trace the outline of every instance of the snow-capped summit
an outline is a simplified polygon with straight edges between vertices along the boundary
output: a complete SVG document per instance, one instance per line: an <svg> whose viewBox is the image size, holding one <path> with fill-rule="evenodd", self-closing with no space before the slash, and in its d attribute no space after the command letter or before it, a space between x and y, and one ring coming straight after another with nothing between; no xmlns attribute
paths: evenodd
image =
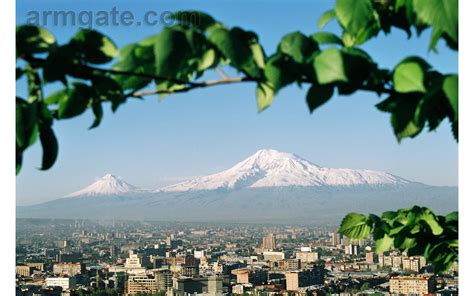
<svg viewBox="0 0 474 296"><path fill-rule="evenodd" d="M219 173L206 176L162 188L160 191L178 192L185 191L226 189L254 188L298 186L314 186L318 187L323 186L344 186L367 185L400 185L410 183L406 180L388 173L377 171L367 170L339 169L322 167L312 163L294 154L282 152L271 149L262 149L229 169Z"/></svg>
<svg viewBox="0 0 474 296"><path fill-rule="evenodd" d="M89 196L108 195L122 195L132 193L138 193L143 191L143 190L128 183L118 176L107 174L102 177L96 180L95 182L81 190L71 193L64 197L68 197Z"/></svg>

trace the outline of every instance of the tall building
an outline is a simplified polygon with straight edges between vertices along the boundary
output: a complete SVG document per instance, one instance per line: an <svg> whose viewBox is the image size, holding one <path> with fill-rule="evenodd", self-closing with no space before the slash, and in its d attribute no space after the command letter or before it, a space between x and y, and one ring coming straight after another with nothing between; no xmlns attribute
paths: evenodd
<svg viewBox="0 0 474 296"><path fill-rule="evenodd" d="M27 262L29 263L24 263L27 265L34 268L36 270L43 271L45 270L44 263L38 262Z"/></svg>
<svg viewBox="0 0 474 296"><path fill-rule="evenodd" d="M316 252L312 252L310 247L303 247L302 246L301 251L296 252L296 259L299 259L301 262L306 263L317 262L315 261L319 260L319 254Z"/></svg>
<svg viewBox="0 0 474 296"><path fill-rule="evenodd" d="M142 258L140 257L131 250L129 252L129 256L126 260L125 264L124 265L125 268L142 268Z"/></svg>
<svg viewBox="0 0 474 296"><path fill-rule="evenodd" d="M209 296L215 296L223 294L223 278L216 276L212 276L210 277L196 277L192 278L188 277L184 277L176 278L174 283L174 287L177 296L183 296L191 294L203 294Z"/></svg>
<svg viewBox="0 0 474 296"><path fill-rule="evenodd" d="M408 270L413 271L417 273L419 273L422 267L423 268L425 265L425 261L423 257L405 257L404 256L402 266L403 264L403 270Z"/></svg>
<svg viewBox="0 0 474 296"><path fill-rule="evenodd" d="M345 253L346 255L350 255L357 256L359 253L359 248L360 248L358 244L352 244L352 243L345 246Z"/></svg>
<svg viewBox="0 0 474 296"><path fill-rule="evenodd" d="M113 258L117 257L118 253L119 255L119 250L117 246L115 244L111 244L110 247L109 252L110 250L110 256Z"/></svg>
<svg viewBox="0 0 474 296"><path fill-rule="evenodd" d="M236 280L238 284L250 284L257 285L266 283L268 279L268 270L253 268L241 268L239 269L235 269L230 272L234 275L236 275Z"/></svg>
<svg viewBox="0 0 474 296"><path fill-rule="evenodd" d="M435 281L434 277L430 276L397 276L391 278L389 282L390 284L390 293L394 294L413 295L424 295L432 293L435 291Z"/></svg>
<svg viewBox="0 0 474 296"><path fill-rule="evenodd" d="M133 275L129 276L127 283L127 295L134 295L140 293L150 294L154 293L158 291L158 287L156 279L153 276L144 274L142 275Z"/></svg>
<svg viewBox="0 0 474 296"><path fill-rule="evenodd" d="M194 253L194 258L199 259L205 257L206 255L204 250L195 250Z"/></svg>
<svg viewBox="0 0 474 296"><path fill-rule="evenodd" d="M57 275L61 275L74 276L83 273L85 270L85 264L81 263L55 263L53 266L53 273Z"/></svg>
<svg viewBox="0 0 474 296"><path fill-rule="evenodd" d="M370 264L374 264L378 263L378 255L373 252L371 247L366 247L366 263Z"/></svg>
<svg viewBox="0 0 474 296"><path fill-rule="evenodd" d="M285 259L285 253L283 252L263 252L263 256L264 260L275 261L277 261Z"/></svg>
<svg viewBox="0 0 474 296"><path fill-rule="evenodd" d="M173 284L173 279L172 281L173 276L171 270L170 270L166 268L159 268L161 269L157 269L153 270L154 275L157 283L157 290L160 291L166 291L171 288L172 288Z"/></svg>
<svg viewBox="0 0 474 296"><path fill-rule="evenodd" d="M67 248L68 246L68 241L66 240L59 240L58 243L58 248Z"/></svg>
<svg viewBox="0 0 474 296"><path fill-rule="evenodd" d="M315 269L310 269L293 271L289 271L285 273L286 281L286 290L291 291L296 291L300 288L323 283L324 278L323 271L319 268L313 268Z"/></svg>
<svg viewBox="0 0 474 296"><path fill-rule="evenodd" d="M23 276L23 277L27 277L32 275L34 270L34 267L26 265L17 265L15 269L16 273L16 275Z"/></svg>
<svg viewBox="0 0 474 296"><path fill-rule="evenodd" d="M337 232L332 232L331 235L331 244L334 246L336 246L341 244L341 235Z"/></svg>
<svg viewBox="0 0 474 296"><path fill-rule="evenodd" d="M283 270L297 270L301 269L301 260L299 259L286 259L278 261L278 267Z"/></svg>
<svg viewBox="0 0 474 296"><path fill-rule="evenodd" d="M49 277L45 279L46 285L46 286L51 287L60 287L64 290L75 288L76 284L76 281L74 277Z"/></svg>
<svg viewBox="0 0 474 296"><path fill-rule="evenodd" d="M265 236L263 237L262 242L262 248L265 250L272 250L276 249L276 241L275 237L272 233Z"/></svg>

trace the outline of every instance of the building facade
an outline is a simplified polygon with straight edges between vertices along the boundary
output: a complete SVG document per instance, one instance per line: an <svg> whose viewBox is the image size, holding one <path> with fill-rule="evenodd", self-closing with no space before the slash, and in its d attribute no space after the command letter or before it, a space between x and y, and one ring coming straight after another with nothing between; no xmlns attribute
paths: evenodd
<svg viewBox="0 0 474 296"><path fill-rule="evenodd" d="M391 278L389 282L390 284L390 293L394 294L417 295L424 295L432 293L435 291L435 281L434 277L430 276L397 276Z"/></svg>

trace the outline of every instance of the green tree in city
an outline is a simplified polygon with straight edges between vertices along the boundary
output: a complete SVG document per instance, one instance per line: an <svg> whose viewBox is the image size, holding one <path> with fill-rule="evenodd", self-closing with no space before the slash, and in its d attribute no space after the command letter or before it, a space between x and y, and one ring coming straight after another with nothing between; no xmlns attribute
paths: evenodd
<svg viewBox="0 0 474 296"><path fill-rule="evenodd" d="M289 85L308 86L305 99L311 113L335 96L350 95L360 90L376 94L381 98L375 107L381 111L389 113L393 131L398 141L408 137L414 138L424 130L433 131L446 119L450 122L454 140L458 140L458 73L442 73L433 68L427 60L409 54L392 69L382 68L362 47L364 43L382 33L389 34L393 28L404 30L409 37L427 30L431 30L431 39L426 48L436 53L438 42L443 41L453 52L458 50L458 0L336 0L333 8L320 16L318 23L320 30L331 20L336 20L342 31L340 35L318 30L309 36L299 32L291 32L282 37L276 49L268 54L260 44L258 34L240 27L229 27L206 13L195 11L182 11L172 14L175 24L165 28L159 33L119 49L109 37L93 30L81 30L66 43L58 44L54 36L44 28L27 25L16 27L17 78L26 77L28 92L27 98L16 97L16 172L20 172L25 151L39 139L43 150L41 169L46 170L52 167L57 158L59 147L53 128L54 124L63 120L78 117L89 109L96 116L90 128L98 128L103 118L103 106L110 105L114 113L130 99L140 99L152 95L162 96L221 85L245 83L253 83L259 112L269 107L281 89ZM414 255L424 255L437 271L446 270L457 258L457 212L446 216L435 215L428 209L415 207L411 209L385 213L381 216L350 214L344 220L339 231L350 238L359 239L373 235L378 252L393 246ZM52 93L44 94L43 85L58 82L64 87ZM218 79L204 81L203 74L215 70L222 76ZM222 71L222 66L234 69L240 74L231 78Z"/></svg>

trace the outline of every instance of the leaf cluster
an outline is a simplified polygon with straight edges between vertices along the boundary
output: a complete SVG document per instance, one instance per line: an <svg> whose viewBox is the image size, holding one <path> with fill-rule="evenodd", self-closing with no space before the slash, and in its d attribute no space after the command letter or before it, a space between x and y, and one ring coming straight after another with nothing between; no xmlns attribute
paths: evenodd
<svg viewBox="0 0 474 296"><path fill-rule="evenodd" d="M158 94L162 96L220 84L251 82L256 84L256 99L259 112L268 108L282 89L292 84L302 87L306 84L306 102L311 113L337 95L350 95L357 91L369 91L385 97L376 106L379 110L390 113L392 127L398 141L408 137L415 137L427 126L429 131L435 130L444 119L449 119L456 141L458 132L458 76L454 73L443 74L435 70L423 58L410 56L401 61L394 69L383 69L359 46L382 31L388 34L392 28L404 29L410 37L412 29L420 32L427 28L432 28L431 49L435 50L437 42L442 39L456 51L458 29L457 0L337 0L333 9L323 14L319 21L320 28L335 18L342 29L341 36L321 31L308 35L298 31L284 35L272 54L267 54L262 46L256 33L239 27L228 27L207 14L196 11L180 11L170 16L177 21L173 26L167 27L157 34L119 49L109 37L97 31L81 29L66 44L58 44L52 34L43 28L28 25L17 27L16 38L17 58L16 79L26 76L28 87L28 99L17 98L17 173L20 169L24 152L39 138L43 147L42 169L49 169L57 158L58 144L52 128L54 121L75 118L90 109L95 116L90 128L99 126L103 118L103 104L110 104L113 113L129 99ZM221 70L222 80L201 81L205 71L229 66L239 73L239 77L227 77ZM44 97L43 85L59 81L64 87ZM143 90L153 85L153 90Z"/></svg>
<svg viewBox="0 0 474 296"><path fill-rule="evenodd" d="M454 262L458 261L458 212L453 212L445 216L435 214L430 209L423 207L415 206L408 209L403 209L396 211L388 211L379 216L372 214L366 215L355 213L351 213L345 216L339 228L339 232L351 239L365 239L372 236L375 242L375 252L382 253L389 250L393 247L402 251L407 252L408 256L424 256L428 262L430 262L435 272L442 272L448 270Z"/></svg>

